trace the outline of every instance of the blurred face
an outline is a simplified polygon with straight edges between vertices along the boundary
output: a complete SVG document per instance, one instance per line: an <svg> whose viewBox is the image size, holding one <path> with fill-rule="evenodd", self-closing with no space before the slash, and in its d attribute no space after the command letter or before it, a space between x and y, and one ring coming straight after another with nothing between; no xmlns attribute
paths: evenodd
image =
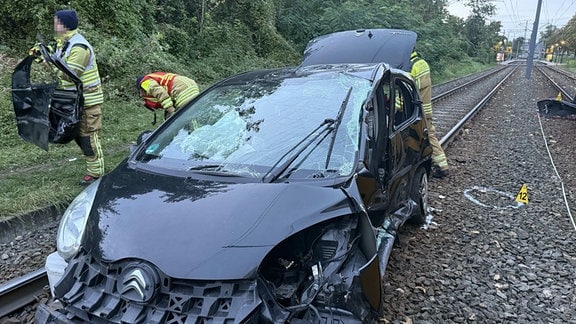
<svg viewBox="0 0 576 324"><path fill-rule="evenodd" d="M68 30L62 23L59 18L55 16L54 19L54 32L57 36L66 33Z"/></svg>

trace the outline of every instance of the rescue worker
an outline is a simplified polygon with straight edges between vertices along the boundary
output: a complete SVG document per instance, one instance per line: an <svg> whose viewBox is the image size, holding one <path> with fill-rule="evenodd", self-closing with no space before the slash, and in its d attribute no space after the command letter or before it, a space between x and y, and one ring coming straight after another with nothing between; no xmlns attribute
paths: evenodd
<svg viewBox="0 0 576 324"><path fill-rule="evenodd" d="M428 132L429 140L433 149L432 157L432 161L435 166L435 170L431 175L436 178L445 178L449 173L449 169L445 153L438 140L435 133L435 129L432 116L432 85L430 73L430 68L427 62L422 58L418 52L414 50L411 54L410 61L412 65L411 68L411 74L415 81L418 88L428 126Z"/></svg>
<svg viewBox="0 0 576 324"><path fill-rule="evenodd" d="M138 76L136 80L136 85L139 91L140 96L143 97L145 107L155 112L156 110L163 109L165 120L171 116L175 111L186 104L199 94L199 88L195 81L187 77L173 73L161 72L154 72L142 76ZM156 116L154 116L154 124L156 121Z"/></svg>
<svg viewBox="0 0 576 324"><path fill-rule="evenodd" d="M91 45L78 31L78 19L76 11L72 9L55 11L53 24L56 42L55 48L51 48L53 53L62 59L67 65L81 79L83 86L83 113L79 128L79 133L75 141L82 151L86 164L86 173L80 183L86 185L93 182L104 174L104 160L101 142L102 114L102 105L104 98L94 50ZM63 73L58 72L58 89L76 89L74 82ZM37 46L31 50L31 55L40 55Z"/></svg>

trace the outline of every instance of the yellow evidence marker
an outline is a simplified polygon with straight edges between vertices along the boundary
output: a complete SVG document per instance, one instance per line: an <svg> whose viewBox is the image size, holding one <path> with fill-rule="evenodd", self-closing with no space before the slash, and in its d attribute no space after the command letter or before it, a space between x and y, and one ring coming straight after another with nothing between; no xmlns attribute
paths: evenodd
<svg viewBox="0 0 576 324"><path fill-rule="evenodd" d="M563 93L559 92L555 99L557 101L561 101L563 100L562 95L562 94Z"/></svg>
<svg viewBox="0 0 576 324"><path fill-rule="evenodd" d="M523 184L519 192L517 193L515 201L527 204L528 202L528 198L527 185L525 184Z"/></svg>

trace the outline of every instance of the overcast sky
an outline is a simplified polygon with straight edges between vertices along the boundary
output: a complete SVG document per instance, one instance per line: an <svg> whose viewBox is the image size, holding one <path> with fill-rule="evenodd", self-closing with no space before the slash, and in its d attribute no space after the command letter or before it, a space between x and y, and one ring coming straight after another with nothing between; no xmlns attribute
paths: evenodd
<svg viewBox="0 0 576 324"><path fill-rule="evenodd" d="M496 15L490 18L492 20L501 21L503 27L501 32L511 39L518 37L524 37L525 33L527 38L531 38L531 33L536 15L538 0L495 0L491 1L496 7ZM545 26L549 24L561 28L576 14L576 0L542 0L542 4L540 14L538 33L544 30ZM459 0L450 0L449 12L453 15L465 18L469 15L468 9Z"/></svg>

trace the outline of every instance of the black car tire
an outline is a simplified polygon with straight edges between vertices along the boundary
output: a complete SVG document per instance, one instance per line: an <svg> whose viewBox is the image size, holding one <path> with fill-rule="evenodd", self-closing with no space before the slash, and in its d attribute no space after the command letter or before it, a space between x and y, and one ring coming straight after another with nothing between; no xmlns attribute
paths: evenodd
<svg viewBox="0 0 576 324"><path fill-rule="evenodd" d="M428 214L428 175L426 169L422 166L417 169L414 175L412 184L411 189L411 197L417 204L415 209L410 220L411 223L422 224L426 222L426 218Z"/></svg>

